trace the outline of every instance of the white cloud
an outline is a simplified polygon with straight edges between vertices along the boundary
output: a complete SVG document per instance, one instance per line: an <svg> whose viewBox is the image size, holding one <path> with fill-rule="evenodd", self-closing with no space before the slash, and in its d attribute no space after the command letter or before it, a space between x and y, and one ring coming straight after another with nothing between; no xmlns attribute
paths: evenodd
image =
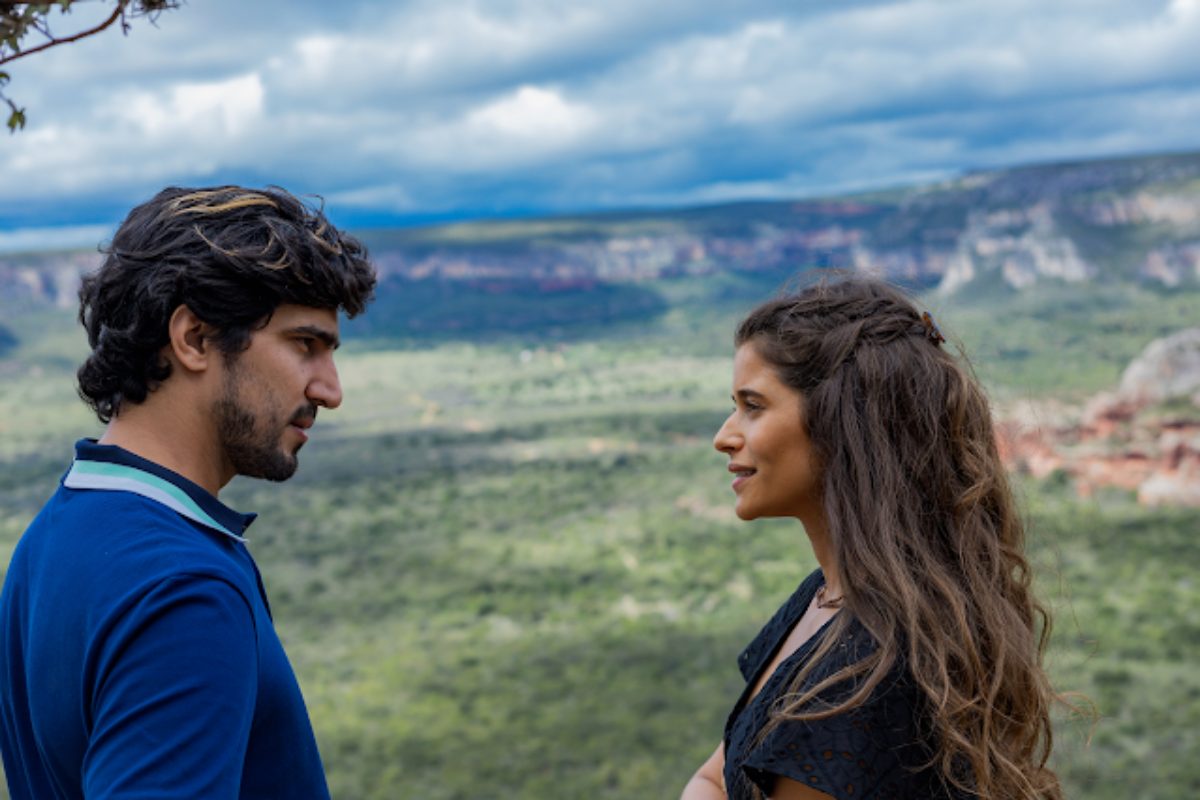
<svg viewBox="0 0 1200 800"><path fill-rule="evenodd" d="M80 226L38 227L22 228L6 231L0 230L0 252L16 252L49 249L70 249L94 247L112 235L114 228L108 225L86 225Z"/></svg>
<svg viewBox="0 0 1200 800"><path fill-rule="evenodd" d="M132 87L114 92L105 102L93 108L84 119L33 125L0 146L0 168L13 182L0 189L0 204L14 195L24 201L34 198L56 198L65 194L121 190L200 177L218 172L224 164L264 146L259 134L263 124L264 90L257 74L248 74L217 81L184 83L152 89Z"/></svg>
<svg viewBox="0 0 1200 800"><path fill-rule="evenodd" d="M326 198L330 206L340 206L363 209L396 212L412 212L421 210L408 191L399 185L387 184L359 188L352 190L333 193Z"/></svg>
<svg viewBox="0 0 1200 800"><path fill-rule="evenodd" d="M288 93L303 94L336 83L343 91L327 100L339 108L365 97L424 98L437 92L476 92L481 85L492 91L507 82L522 82L527 71L567 54L577 55L581 46L607 51L612 47L594 34L612 21L598 6L572 5L532 10L528 14L507 15L494 9L487 11L472 2L402 5L393 13L382 13L370 27L347 31L313 33L294 42L292 56L277 60L273 79Z"/></svg>
<svg viewBox="0 0 1200 800"><path fill-rule="evenodd" d="M919 1L856 9L815 20L758 22L721 34L684 40L665 46L624 67L621 82L627 86L640 76L640 96L666 98L665 111L675 107L708 108L710 118L748 126L827 123L849 116L924 114L932 107L949 108L1100 92L1141 82L1200 77L1200 19L1170 11L1116 26L1102 15L1081 14L1077 7L1056 11L1057 4L945 2Z"/></svg>
<svg viewBox="0 0 1200 800"><path fill-rule="evenodd" d="M469 113L466 119L466 125L483 138L495 136L540 147L560 145L577 139L593 130L597 122L596 115L585 106L567 102L556 90L530 86L522 86L512 93Z"/></svg>
<svg viewBox="0 0 1200 800"><path fill-rule="evenodd" d="M156 140L176 139L182 134L189 139L204 137L233 138L241 135L261 121L265 90L257 72L218 81L177 84L158 91L135 90L126 95L119 95L111 102L108 111L145 136Z"/></svg>
<svg viewBox="0 0 1200 800"><path fill-rule="evenodd" d="M360 153L377 164L404 172L418 172L432 177L482 173L501 174L537 164L546 165L589 155L594 151L596 138L606 134L610 120L601 118L593 107L566 97L557 87L525 85L437 118L408 118L412 122L386 126L358 135L356 146Z"/></svg>
<svg viewBox="0 0 1200 800"><path fill-rule="evenodd" d="M320 192L348 208L414 214L426 209L583 208L654 198L726 199L870 184L1009 161L1189 147L1199 140L1200 0L955 0L863 0L821 5L771 0L732 4L718 0L591 0L566 4L549 0L421 0L388 4L213 0L162 14L157 30L140 22L127 38L115 33L35 56L14 77L9 93L29 106L30 128L0 142L0 225L36 226L31 208L102 202L129 205L164 184L236 179Z"/></svg>

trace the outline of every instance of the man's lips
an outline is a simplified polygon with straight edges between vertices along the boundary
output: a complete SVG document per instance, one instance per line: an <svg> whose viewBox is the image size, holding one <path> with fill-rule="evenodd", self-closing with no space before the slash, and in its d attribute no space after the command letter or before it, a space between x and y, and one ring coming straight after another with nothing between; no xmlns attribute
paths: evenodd
<svg viewBox="0 0 1200 800"><path fill-rule="evenodd" d="M305 430L312 427L315 422L317 411L316 405L306 404L299 409L290 421L291 425Z"/></svg>
<svg viewBox="0 0 1200 800"><path fill-rule="evenodd" d="M306 442L308 438L307 430L315 423L315 413L298 416L292 419L289 425L300 437L302 442Z"/></svg>

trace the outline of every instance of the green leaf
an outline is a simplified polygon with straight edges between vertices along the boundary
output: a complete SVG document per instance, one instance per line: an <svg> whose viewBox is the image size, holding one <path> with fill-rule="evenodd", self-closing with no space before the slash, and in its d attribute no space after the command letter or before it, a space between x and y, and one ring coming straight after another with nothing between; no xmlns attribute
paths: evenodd
<svg viewBox="0 0 1200 800"><path fill-rule="evenodd" d="M26 122L25 109L13 109L6 124L10 131L14 133L19 129L24 129Z"/></svg>

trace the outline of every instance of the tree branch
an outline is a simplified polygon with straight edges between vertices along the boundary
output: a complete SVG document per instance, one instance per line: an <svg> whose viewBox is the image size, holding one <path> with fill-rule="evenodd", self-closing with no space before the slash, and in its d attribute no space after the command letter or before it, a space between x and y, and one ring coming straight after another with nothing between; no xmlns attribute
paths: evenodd
<svg viewBox="0 0 1200 800"><path fill-rule="evenodd" d="M74 42L105 30L122 17L130 0L118 0L117 5L113 12L105 21L94 27L68 37L60 38L52 38L48 41L31 49L19 51L7 56L0 57L0 66L20 58L37 53L58 45Z"/></svg>

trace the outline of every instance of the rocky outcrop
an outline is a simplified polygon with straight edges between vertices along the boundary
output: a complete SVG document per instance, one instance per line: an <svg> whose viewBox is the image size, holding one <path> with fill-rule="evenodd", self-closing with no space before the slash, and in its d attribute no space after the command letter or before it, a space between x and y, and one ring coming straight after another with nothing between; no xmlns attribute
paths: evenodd
<svg viewBox="0 0 1200 800"><path fill-rule="evenodd" d="M59 308L72 308L77 304L79 287L82 277L99 266L102 257L94 251L71 252L39 254L29 256L0 256L0 307L27 308L51 306Z"/></svg>
<svg viewBox="0 0 1200 800"><path fill-rule="evenodd" d="M1117 394L1120 399L1139 408L1183 398L1190 399L1193 405L1200 406L1200 327L1183 330L1171 336L1155 340L1124 370Z"/></svg>
<svg viewBox="0 0 1200 800"><path fill-rule="evenodd" d="M1163 245L1148 252L1138 269L1138 278L1144 281L1159 283L1168 288L1175 288L1190 282L1200 283L1200 241Z"/></svg>
<svg viewBox="0 0 1200 800"><path fill-rule="evenodd" d="M1141 191L1122 197L1108 197L1096 200L1084 207L1083 215L1089 222L1102 227L1127 226L1149 223L1164 224L1170 226L1200 229L1200 206L1194 192L1165 192L1154 193Z"/></svg>
<svg viewBox="0 0 1200 800"><path fill-rule="evenodd" d="M1072 240L1059 232L1051 205L1043 202L1023 209L1011 209L970 215L966 232L961 235L957 252L939 287L941 293L951 293L989 271L998 272L1004 283L1017 290L1028 288L1042 280L1051 279L1072 283L1085 281L1095 274L1096 268L1082 258Z"/></svg>
<svg viewBox="0 0 1200 800"><path fill-rule="evenodd" d="M1042 478L1059 471L1069 476L1080 493L1086 495L1104 486L1136 491L1139 502L1146 505L1179 505L1200 507L1200 328L1192 328L1153 342L1125 369L1117 390L1095 396L1075 419L1048 419L1039 414L1007 412L996 424L1002 455L1011 468Z"/></svg>

